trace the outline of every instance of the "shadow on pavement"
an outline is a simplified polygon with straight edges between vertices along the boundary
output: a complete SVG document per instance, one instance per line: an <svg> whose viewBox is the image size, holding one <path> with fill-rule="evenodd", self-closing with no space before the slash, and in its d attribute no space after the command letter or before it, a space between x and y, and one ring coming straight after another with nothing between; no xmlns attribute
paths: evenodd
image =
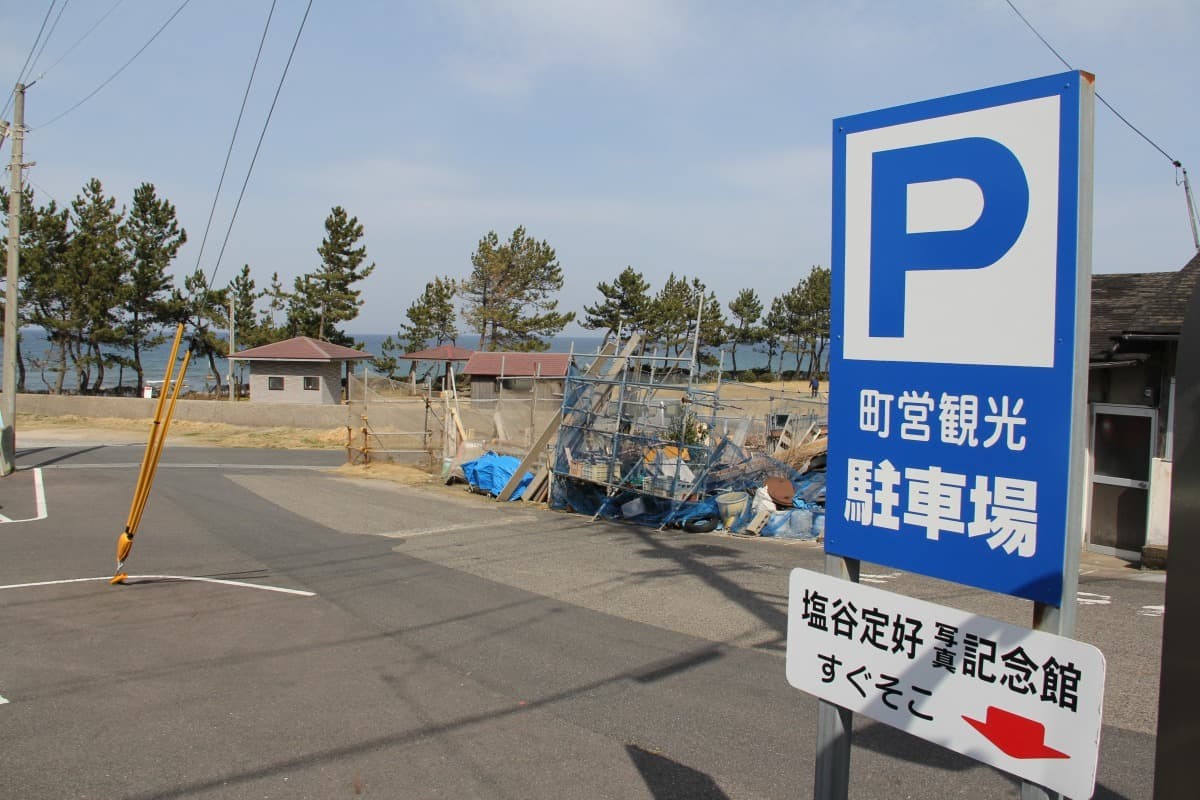
<svg viewBox="0 0 1200 800"><path fill-rule="evenodd" d="M696 577L756 617L777 633L781 640L786 636L787 622L786 609L762 599L755 591L748 590L721 573L727 569L705 562L706 558L717 556L732 558L742 558L745 554L740 551L720 545L690 542L682 546L674 546L652 530L645 530L630 526L629 533L640 540L646 547L637 553L646 558L672 561L685 572Z"/></svg>
<svg viewBox="0 0 1200 800"><path fill-rule="evenodd" d="M645 782L654 800L728 800L728 795L706 774L636 745L626 745L626 751Z"/></svg>
<svg viewBox="0 0 1200 800"><path fill-rule="evenodd" d="M21 463L21 469L32 469L70 460L84 454L104 449L107 445L95 445L90 447L75 449L70 449L66 453L34 463ZM37 450L27 451L23 451L18 455L23 459L43 449L58 450L63 448L40 448Z"/></svg>

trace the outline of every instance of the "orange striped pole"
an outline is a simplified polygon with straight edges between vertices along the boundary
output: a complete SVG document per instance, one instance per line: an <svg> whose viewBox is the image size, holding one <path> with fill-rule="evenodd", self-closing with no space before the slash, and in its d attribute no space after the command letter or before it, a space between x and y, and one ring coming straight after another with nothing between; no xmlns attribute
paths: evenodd
<svg viewBox="0 0 1200 800"><path fill-rule="evenodd" d="M157 440L154 454L150 466L146 483L141 502L133 522L133 532L137 531L146 505L162 451L187 369L190 361L191 352L189 351L184 357L172 394L166 415L163 420L161 433Z"/></svg>
<svg viewBox="0 0 1200 800"><path fill-rule="evenodd" d="M132 542L136 529L135 519L139 516L138 508L144 505L144 494L148 492L148 480L150 467L156 449L161 438L161 426L164 408L179 348L185 327L181 322L177 327L164 377L163 387L156 405L146 449L144 453L125 526L118 539L116 554L117 558L117 568L113 580L114 584L124 577L120 571L132 547Z"/></svg>

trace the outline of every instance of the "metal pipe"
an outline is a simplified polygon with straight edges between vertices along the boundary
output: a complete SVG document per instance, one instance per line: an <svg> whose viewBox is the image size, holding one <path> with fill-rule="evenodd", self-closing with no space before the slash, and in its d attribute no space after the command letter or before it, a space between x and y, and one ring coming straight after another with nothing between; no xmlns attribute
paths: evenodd
<svg viewBox="0 0 1200 800"><path fill-rule="evenodd" d="M135 534L139 526L147 502L166 437L191 356L190 349L185 355L176 380L166 415L162 423L162 427L155 446L155 451L149 469L141 501L130 532L131 537Z"/></svg>

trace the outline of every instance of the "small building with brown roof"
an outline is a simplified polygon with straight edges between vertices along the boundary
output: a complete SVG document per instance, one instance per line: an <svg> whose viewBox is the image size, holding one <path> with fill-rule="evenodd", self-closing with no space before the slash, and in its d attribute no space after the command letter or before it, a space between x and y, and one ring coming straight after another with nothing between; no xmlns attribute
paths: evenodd
<svg viewBox="0 0 1200 800"><path fill-rule="evenodd" d="M371 354L352 348L303 336L245 350L232 355L231 360L245 361L250 365L249 394L250 402L271 403L334 404L342 402L344 381L350 365L354 362L372 358Z"/></svg>
<svg viewBox="0 0 1200 800"><path fill-rule="evenodd" d="M462 372L470 378L472 400L487 400L507 396L529 397L533 394L535 382L541 383L538 393L543 395L547 391L561 393L573 356L568 353L524 352L493 352L477 351L472 354ZM547 381L552 385L548 389L544 386Z"/></svg>
<svg viewBox="0 0 1200 800"><path fill-rule="evenodd" d="M444 343L433 348L409 352L399 357L400 360L412 361L414 381L417 362L441 362L443 366L442 375L443 375L442 388L447 388L452 365L468 361L475 351L449 343Z"/></svg>

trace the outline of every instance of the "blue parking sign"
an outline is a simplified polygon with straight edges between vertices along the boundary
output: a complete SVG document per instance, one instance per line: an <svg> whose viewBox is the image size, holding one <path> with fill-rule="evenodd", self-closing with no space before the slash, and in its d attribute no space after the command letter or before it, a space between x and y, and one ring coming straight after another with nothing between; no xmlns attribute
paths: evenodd
<svg viewBox="0 0 1200 800"><path fill-rule="evenodd" d="M1060 606L1068 536L1080 536L1082 409L1085 388L1090 267L1091 75L1072 72L839 119L834 122L832 309L826 551Z"/></svg>

